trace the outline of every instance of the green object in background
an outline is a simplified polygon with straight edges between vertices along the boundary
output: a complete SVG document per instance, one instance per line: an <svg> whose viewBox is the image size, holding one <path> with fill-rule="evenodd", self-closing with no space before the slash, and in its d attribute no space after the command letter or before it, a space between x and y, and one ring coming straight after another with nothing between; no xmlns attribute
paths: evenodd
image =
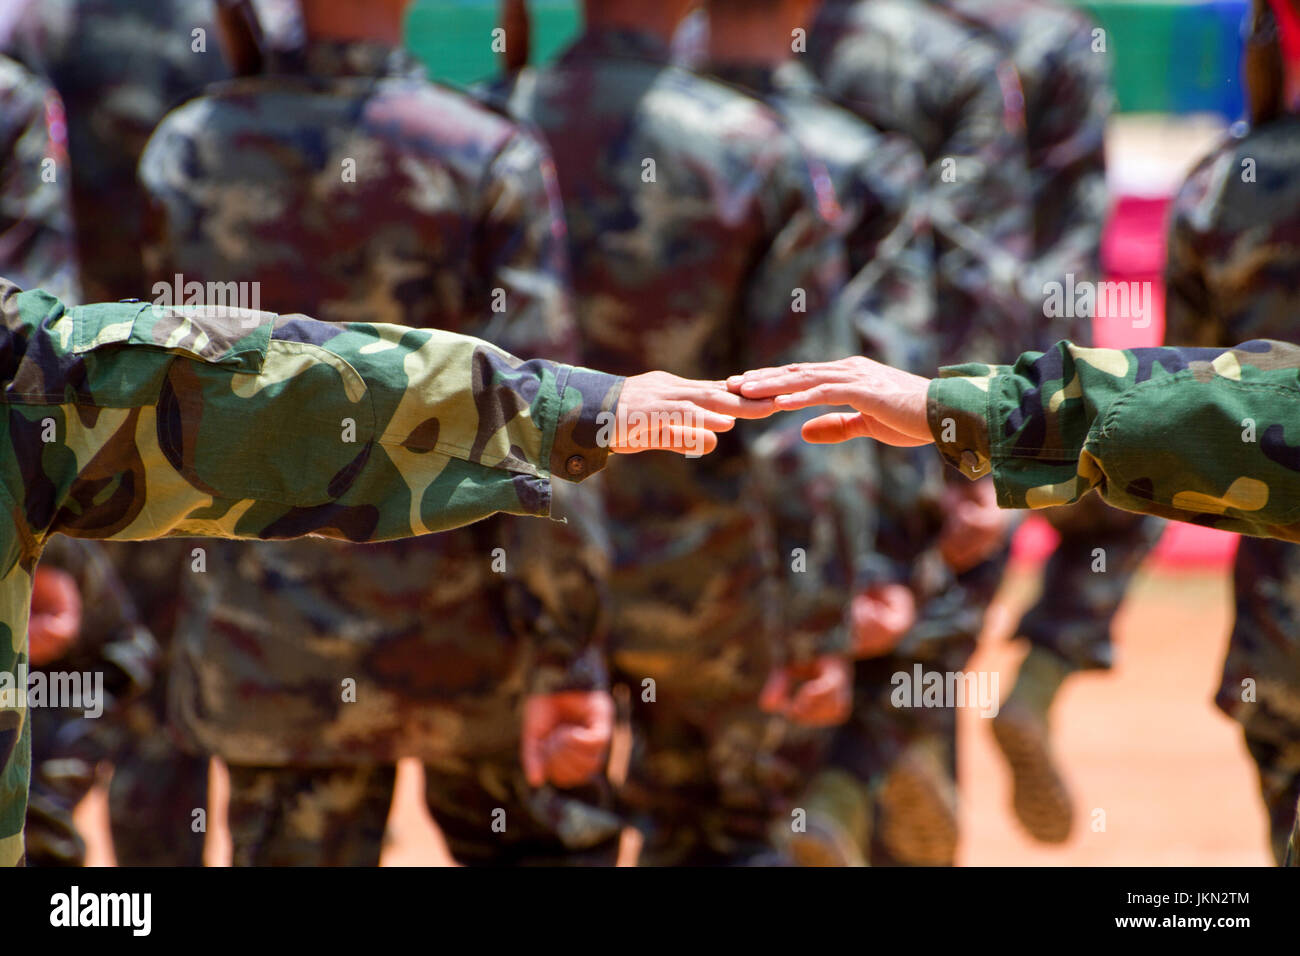
<svg viewBox="0 0 1300 956"><path fill-rule="evenodd" d="M465 86L495 76L501 69L499 59L491 50L492 30L498 26L499 6L497 0L416 0L408 15L406 37L408 47L426 66L435 80L457 86ZM576 33L579 21L577 0L527 0L532 22L532 63L545 62L570 42Z"/></svg>
<svg viewBox="0 0 1300 956"><path fill-rule="evenodd" d="M1216 112L1232 120L1241 114L1238 28L1247 0L1075 0L1106 32L1107 53L1112 57L1113 77L1120 112ZM499 0L416 0L407 19L407 45L426 65L434 79L463 87L496 75L501 68L491 49L492 30L498 26ZM574 37L579 21L577 0L527 0L532 19L532 63L548 61Z"/></svg>

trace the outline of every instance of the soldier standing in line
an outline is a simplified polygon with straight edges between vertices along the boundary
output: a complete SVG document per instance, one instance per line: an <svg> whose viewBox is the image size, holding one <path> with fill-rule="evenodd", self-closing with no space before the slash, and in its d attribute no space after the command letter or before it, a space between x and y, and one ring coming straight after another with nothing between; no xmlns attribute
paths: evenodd
<svg viewBox="0 0 1300 956"><path fill-rule="evenodd" d="M1242 338L1272 338L1294 341L1300 333L1300 173L1295 159L1300 149L1300 5L1291 0L1254 0L1244 26L1244 74L1250 118L1196 166L1176 195L1172 216L1167 267L1166 339L1181 345L1224 347ZM1300 580L1300 548L1283 542L1244 537L1238 546L1234 576L1235 618L1216 702L1222 710L1241 724L1249 753L1258 767L1260 787L1270 823L1270 844L1277 862L1282 863L1300 799ZM1255 435L1267 455L1283 435L1261 423L1243 423L1243 441Z"/></svg>
<svg viewBox="0 0 1300 956"><path fill-rule="evenodd" d="M426 797L456 859L468 864L615 862L621 825L601 777L613 724L603 649L605 556L596 497L586 494L560 499L568 524L493 521L435 538L360 548L331 543L221 544L206 549L203 573L187 574L171 693L174 718L200 750L218 754L231 769L230 823L236 864L378 864L399 757L416 755L425 766ZM142 157L141 180L159 215L154 274L166 288L173 276L255 288L264 308L300 302L322 319L347 322L370 314L403 325L474 333L519 353L562 359L576 357L558 202L549 157L533 136L505 117L429 80L400 44L407 0L303 0L306 43L297 50L266 53L256 45L247 7L222 16L243 76L207 91L164 119ZM545 740L522 737L538 708L557 710L565 720Z"/></svg>

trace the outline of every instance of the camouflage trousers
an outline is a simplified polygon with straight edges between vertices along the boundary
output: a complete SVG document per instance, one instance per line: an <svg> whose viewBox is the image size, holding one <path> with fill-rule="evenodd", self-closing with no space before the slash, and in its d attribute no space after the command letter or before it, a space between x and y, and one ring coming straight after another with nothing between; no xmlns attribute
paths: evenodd
<svg viewBox="0 0 1300 956"><path fill-rule="evenodd" d="M612 792L606 780L576 789L531 788L524 778L515 754L496 759L471 761L455 767L425 766L425 792L427 804L457 862L467 866L613 866L617 861L623 821L614 809Z"/></svg>
<svg viewBox="0 0 1300 956"><path fill-rule="evenodd" d="M935 815L922 813L920 807L949 808L954 827L957 795L957 712L952 706L930 707L894 706L895 674L913 674L917 664L925 671L962 672L974 651L985 613L999 586L1010 550L1005 548L991 558L957 577L955 586L923 603L917 623L892 654L856 662L853 710L849 720L831 736L823 768L833 774L840 771L858 782L867 817L865 845L860 848L863 858L873 866L953 864L957 835L930 833ZM803 794L808 798L818 789L816 784Z"/></svg>
<svg viewBox="0 0 1300 956"><path fill-rule="evenodd" d="M1047 509L1042 513L1060 535L1059 543L1044 565L1040 598L1023 616L1015 633L1034 645L1053 652L1076 670L1107 669L1113 665L1113 649L1110 634L1111 624L1140 565L1158 541L1165 525L1162 520L1109 507L1094 493L1074 504Z"/></svg>
<svg viewBox="0 0 1300 956"><path fill-rule="evenodd" d="M36 866L84 866L85 845L73 822L73 810L95 785L99 762L111 759L114 769L109 788L109 815L114 854L119 866L202 866L206 826L196 826L196 810L207 810L208 758L192 756L181 749L153 718L147 700L126 704L123 711L103 720L86 720L79 711L52 710L39 712L33 722L33 780L28 815L28 864Z"/></svg>
<svg viewBox="0 0 1300 956"><path fill-rule="evenodd" d="M376 765L336 768L249 767L233 765L229 767L230 795L228 814L234 866L378 866L396 778L396 765Z"/></svg>
<svg viewBox="0 0 1300 956"><path fill-rule="evenodd" d="M761 713L756 705L759 687L748 703L717 709L706 718L692 708L673 709L646 703L633 708L634 741L628 777L618 796L626 816L644 834L639 866L762 866L782 864L770 840L770 826L797 782L784 768L790 764L780 751L789 726L784 719Z"/></svg>
<svg viewBox="0 0 1300 956"><path fill-rule="evenodd" d="M397 777L394 764L328 768L230 767L231 790L229 816L235 866L378 866ZM612 865L617 858L621 822L608 808L608 792L602 798L596 786L579 791L531 790L524 781L515 762L481 763L449 772L446 768L426 767L426 800L456 862L471 866L552 865Z"/></svg>
<svg viewBox="0 0 1300 956"><path fill-rule="evenodd" d="M1239 544L1234 571L1235 621L1215 703L1242 726L1247 749L1257 766L1261 792L1269 817L1270 844L1277 862L1283 862L1300 801L1300 547L1275 540L1243 537Z"/></svg>
<svg viewBox="0 0 1300 956"><path fill-rule="evenodd" d="M764 606L760 600L746 600L741 576L699 568L694 576L670 573L672 585L658 586L646 580L630 592L643 596L617 611L611 660L613 681L630 688L632 745L627 775L618 795L623 814L644 834L640 865L767 865L773 852L768 836L770 822L789 784L773 765L787 722L762 713L758 706L760 691L776 660L774 649L762 637L767 631ZM727 597L706 599L691 592L697 585L702 593L723 592ZM672 622L655 630L641 621L660 623L666 618Z"/></svg>
<svg viewBox="0 0 1300 956"><path fill-rule="evenodd" d="M119 866L202 866L206 833L209 757L186 753L165 731L151 734L133 733L113 753L113 774L109 787L109 810L114 852Z"/></svg>
<svg viewBox="0 0 1300 956"><path fill-rule="evenodd" d="M85 866L86 845L73 820L73 810L95 785L97 765L106 753L94 733L96 721L86 720L81 710L49 709L29 712L29 723L32 729L32 778L26 822L27 866Z"/></svg>

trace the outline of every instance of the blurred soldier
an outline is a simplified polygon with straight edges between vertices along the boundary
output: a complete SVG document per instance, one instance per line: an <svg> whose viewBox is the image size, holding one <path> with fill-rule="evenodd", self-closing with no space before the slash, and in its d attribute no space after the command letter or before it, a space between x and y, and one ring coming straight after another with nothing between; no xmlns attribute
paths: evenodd
<svg viewBox="0 0 1300 956"><path fill-rule="evenodd" d="M984 34L925 0L826 0L815 19L808 46L810 64L830 97L882 131L904 134L921 149L929 168L932 191L929 210L936 234L941 360L970 355L1000 355L1005 341L1032 343L1042 338L1035 316L1031 315L1018 287L1021 267L1031 250L1022 94L1012 66Z"/></svg>
<svg viewBox="0 0 1300 956"><path fill-rule="evenodd" d="M59 536L52 537L35 571L29 631L29 679L43 682L51 695L59 688L71 693L74 699L50 698L32 720L32 781L27 817L27 863L39 866L83 866L86 846L73 821L73 810L95 784L97 763L108 756L92 728L127 699L148 687L159 660L159 647L141 622L117 573L98 543ZM202 849L203 837L201 831L193 841Z"/></svg>
<svg viewBox="0 0 1300 956"><path fill-rule="evenodd" d="M56 85L68 107L67 135L72 161L71 192L86 295L93 301L144 297L143 244L143 199L134 173L148 137L164 113L228 73L216 46L211 0L15 0L2 43ZM116 857L121 865L193 865L201 861L201 842L176 838L176 826L188 828L193 810L207 804L206 758L193 757L177 749L158 705L166 695L165 662L147 698L131 701L93 729L113 751L114 774L109 796ZM170 559L182 551L159 545L159 555L143 554L150 546L109 549L137 606L156 626L165 615L150 603L156 596L171 594L178 574ZM165 654L171 653L171 632L153 628ZM258 0L282 6L286 0Z"/></svg>
<svg viewBox="0 0 1300 956"><path fill-rule="evenodd" d="M63 107L55 92L19 64L0 56L0 161L3 165L3 191L0 196L0 273L32 286L40 284L57 294L78 298L77 268L69 203L69 168Z"/></svg>
<svg viewBox="0 0 1300 956"><path fill-rule="evenodd" d="M909 668L943 632L929 604L925 624L914 629L917 605L944 594L944 610L970 616L954 594L953 573L938 554L942 492L942 466L932 458L889 449L880 458L884 471L870 497L876 508L878 553L861 554L857 585L861 592L851 605L855 653L878 659L856 665L853 714L849 726L834 735L831 771L818 775L798 802L807 813L795 830L785 820L777 830L800 863L821 864L891 861L947 862L952 856L932 845L955 840L955 798L944 771L909 749L917 738L935 738L933 715L902 711L888 704L889 674ZM881 134L860 118L826 100L799 57L790 55L816 6L803 0L769 0L760 3L714 0L709 5L707 72L761 98L777 112L806 153L825 168L838 200L837 228L844 238L852 278L838 304L852 316L858 349L907 367L933 368L936 343L932 241L925 215L924 159L905 137ZM879 658L881 633L887 632L891 648L910 630L914 631L902 654Z"/></svg>
<svg viewBox="0 0 1300 956"><path fill-rule="evenodd" d="M1085 13L1049 0L941 0L940 7L982 30L1007 53L1023 88L1032 222L1031 248L1021 286L1047 342L1064 336L1079 345L1092 342L1091 314L1070 309L1064 319L1049 318L1045 304L1050 288L1078 288L1101 279L1100 244L1108 203L1105 181L1104 135L1112 101L1106 45ZM1061 536L1044 569L1040 598L1023 617L1015 633L1031 644L1015 685L993 722L995 738L1010 762L1014 781L1013 807L1032 836L1050 843L1067 839L1074 813L1065 784L1052 759L1047 716L1059 685L1071 672L1111 667L1110 626L1135 572L1158 538L1163 523L1111 509L1093 495L1074 507L1047 510L1044 515Z"/></svg>
<svg viewBox="0 0 1300 956"><path fill-rule="evenodd" d="M1250 120L1196 166L1175 197L1167 267L1166 338L1180 345L1223 347L1241 339L1270 338L1295 341L1300 333L1300 171L1295 159L1300 148L1300 4L1292 0L1255 0L1243 25L1245 79ZM1242 725L1248 750L1256 764L1270 823L1270 842L1277 861L1282 862L1300 798L1300 547L1276 541L1243 538L1238 547L1234 579L1236 615L1216 703ZM1241 440L1259 443L1267 455L1282 437L1277 426L1245 420Z"/></svg>
<svg viewBox="0 0 1300 956"><path fill-rule="evenodd" d="M202 866L206 825L196 827L195 811L208 805L208 755L187 753L177 729L166 719L169 663L175 648L175 627L181 585L192 564L196 542L173 540L149 543L106 542L101 545L117 571L145 625L161 647L156 676L143 696L125 702L97 732L103 738L114 767L109 786L109 819L116 861L123 866Z"/></svg>
<svg viewBox="0 0 1300 956"><path fill-rule="evenodd" d="M765 417L772 404L739 399L720 382L691 382L660 371L628 379L542 360L520 360L474 337L360 322L337 325L249 310L119 303L70 308L46 293L0 283L0 380L8 425L3 487L14 502L0 528L0 551L8 560L0 580L0 866L22 863L31 753L25 675L28 663L27 632L35 564L51 535L132 540L184 535L281 538L313 534L368 542L444 531L500 513L543 516L552 514L552 475L579 480L603 469L609 454L669 449L694 455L711 452L737 417ZM533 715L539 740L558 728L562 711L554 708Z"/></svg>
<svg viewBox="0 0 1300 956"><path fill-rule="evenodd" d="M846 561L870 529L860 527L869 468L814 460L796 443L793 461L780 453L789 425L736 437L705 467L685 468L661 455L639 476L622 470L605 485L614 555L611 660L632 691L634 747L623 798L646 838L640 861L648 865L770 862L769 822L798 778L770 759L789 718L818 724L842 718L847 700L847 608L854 576ZM511 78L510 108L542 129L555 157L566 215L584 360L625 368L653 359L681 371L716 376L729 367L853 348L829 309L842 282L842 241L829 220L836 210L833 188L777 114L741 92L670 65L670 43L690 0L653 5L622 0L588 0L582 35L552 65ZM775 679L763 701L775 714L762 716L758 699L769 674Z"/></svg>
<svg viewBox="0 0 1300 956"><path fill-rule="evenodd" d="M1029 238L1024 169L1023 117L1014 70L981 32L933 7L908 0L828 0L817 14L809 43L809 61L830 97L882 131L904 135L920 149L930 172L925 211L934 228L937 307L931 333L929 354L894 363L919 370L933 367L938 358L974 349L990 350L1018 328L1027 335L1031 318L1016 283ZM838 737L833 763L844 772L825 776L806 796L812 807L827 810L823 821L839 838L810 825L804 849L821 862L852 862L841 850L850 844L872 843L877 862L952 862L956 841L955 713L889 713L879 709L891 690L888 677L919 662L942 671L960 670L973 650L986 607L999 583L1007 521L994 506L989 488L956 483L944 491L944 475L931 458L884 448L881 453L883 490L899 505L882 511L878 535L881 553L892 553L897 580L892 590L861 594L855 601L855 614L893 619L887 630L863 620L875 654L887 657L858 667L855 719ZM859 823L874 815L881 824L873 837ZM871 797L852 781L869 780Z"/></svg>
<svg viewBox="0 0 1300 956"><path fill-rule="evenodd" d="M230 822L236 864L378 864L399 756L415 755L425 764L427 800L456 858L465 863L615 862L621 826L601 777L613 722L603 650L603 585L607 561L599 532L598 498L559 500L568 524L492 522L433 539L360 548L312 542L209 547L200 573L189 574L172 695L175 717L201 749L219 754L231 768ZM549 158L536 140L507 119L429 81L400 46L407 0L303 0L306 45L288 56L257 48L247 6L224 14L236 62L259 70L213 89L164 119L144 155L140 176L160 215L157 275L163 289L187 279L252 286L265 308L301 302L324 319L347 322L370 314L400 324L473 333L527 355L575 356L576 333L565 283L563 224ZM564 724L545 740L527 740L529 768L521 766L521 724L538 707L560 711Z"/></svg>
<svg viewBox="0 0 1300 956"><path fill-rule="evenodd" d="M52 83L67 109L73 207L84 294L90 302L143 296L144 275L139 242L122 239L141 236L143 201L135 182L135 169L148 136L164 114L207 84L228 75L212 33L212 8L209 0L19 0L10 18L8 35L0 38L0 46Z"/></svg>

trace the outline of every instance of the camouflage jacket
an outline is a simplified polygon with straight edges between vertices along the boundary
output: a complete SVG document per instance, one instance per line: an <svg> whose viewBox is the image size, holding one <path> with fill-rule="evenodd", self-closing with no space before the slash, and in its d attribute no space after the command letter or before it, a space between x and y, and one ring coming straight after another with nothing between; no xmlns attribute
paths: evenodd
<svg viewBox="0 0 1300 956"><path fill-rule="evenodd" d="M143 203L135 181L135 168L149 134L165 113L208 84L229 75L217 39L212 0L16 0L17 12L8 36L0 36L0 47L52 84L66 107L68 149L71 159L71 190L83 287L87 301L98 302L145 295L140 248Z"/></svg>
<svg viewBox="0 0 1300 956"><path fill-rule="evenodd" d="M159 215L159 242L150 255L159 292L175 295L190 276L258 294L261 306L277 311L295 304L325 319L344 321L372 314L393 322L481 336L515 353L565 360L576 357L576 333L565 283L564 228L550 159L535 138L508 119L426 79L422 69L401 50L379 43L313 41L291 57L277 58L265 74L218 84L163 120L142 157L141 180ZM189 582L171 694L174 715L200 748L247 765L392 761L411 753L428 762L473 754L515 757L522 694L604 686L601 591L607 562L599 534L598 498L576 491L565 499L566 524L499 521L436 538L361 547L302 541L264 545L222 544L208 550Z"/></svg>
<svg viewBox="0 0 1300 956"><path fill-rule="evenodd" d="M1107 503L1124 509L1246 534L1300 541L1300 401L1300 346L1256 339L1231 348L1088 349L1061 342L1046 353L1026 353L1012 366L969 365L945 368L929 387L928 414L931 430L944 457L971 479L992 473L1001 507L1036 508L1072 502L1095 488Z"/></svg>
<svg viewBox="0 0 1300 956"><path fill-rule="evenodd" d="M23 293L8 283L0 285L0 375L7 409L3 485L9 515L0 535L0 675L25 670L31 575L46 539L58 531L73 537L143 539L169 535L280 538L313 534L355 541L373 541L446 530L502 512L544 516L551 512L551 475L593 474L604 466L609 450L597 445L598 415L615 410L622 382L618 377L541 360L521 361L480 340L451 333L363 323L330 326L299 315L159 308L136 302L69 308L42 291ZM25 695L0 696L0 864L20 862L30 757Z"/></svg>
<svg viewBox="0 0 1300 956"><path fill-rule="evenodd" d="M931 171L927 211L936 235L941 361L970 356L992 360L1005 340L1037 342L1039 319L1028 307L1019 283L1032 244L1024 132L1023 96L1012 64L988 36L924 0L827 0L820 10L809 39L808 59L829 96L880 130L904 135L919 147Z"/></svg>
<svg viewBox="0 0 1300 956"><path fill-rule="evenodd" d="M1300 116L1290 115L1231 137L1196 166L1177 193L1172 210L1165 278L1167 291L1165 341L1180 345L1224 348L1248 339L1267 338L1295 341L1300 329L1300 182Z"/></svg>
<svg viewBox="0 0 1300 956"><path fill-rule="evenodd" d="M671 65L669 49L652 35L630 31L590 31L545 68L518 76L508 97L511 110L540 128L553 152L564 202L583 359L617 370L659 366L681 375L717 378L758 363L853 351L846 329L835 329L830 307L843 281L843 248L819 205L805 154L771 109L732 88ZM694 681L738 687L751 685L765 651L787 648L800 655L844 641L845 592L822 589L817 571L824 555L777 553L770 509L800 509L805 553L817 521L798 471L774 470L771 484L750 475L759 443L792 427L789 421L731 432L707 461L695 463L659 456L609 478L607 502L614 552L614 651L643 674L673 674L679 689ZM729 627L735 604L762 602L766 643ZM701 659L722 663L724 678L695 664Z"/></svg>
<svg viewBox="0 0 1300 956"><path fill-rule="evenodd" d="M1097 280L1100 275L1100 243L1108 206L1105 172L1105 130L1113 102L1107 39L1083 11L1055 0L939 0L939 7L986 29L1011 58L1023 90L1029 191L1032 213L1032 243L1027 273L1020 282L1026 299L1041 314L1046 282ZM1091 316L1070 316L1043 329L1050 339L1068 338L1080 345L1091 343ZM1035 340L1034 347L1043 348L1048 342Z"/></svg>
<svg viewBox="0 0 1300 956"><path fill-rule="evenodd" d="M62 105L55 93L19 64L0 56L0 158L4 171L0 193L0 273L27 287L40 286L74 301L78 298L76 262L68 188L69 171Z"/></svg>

